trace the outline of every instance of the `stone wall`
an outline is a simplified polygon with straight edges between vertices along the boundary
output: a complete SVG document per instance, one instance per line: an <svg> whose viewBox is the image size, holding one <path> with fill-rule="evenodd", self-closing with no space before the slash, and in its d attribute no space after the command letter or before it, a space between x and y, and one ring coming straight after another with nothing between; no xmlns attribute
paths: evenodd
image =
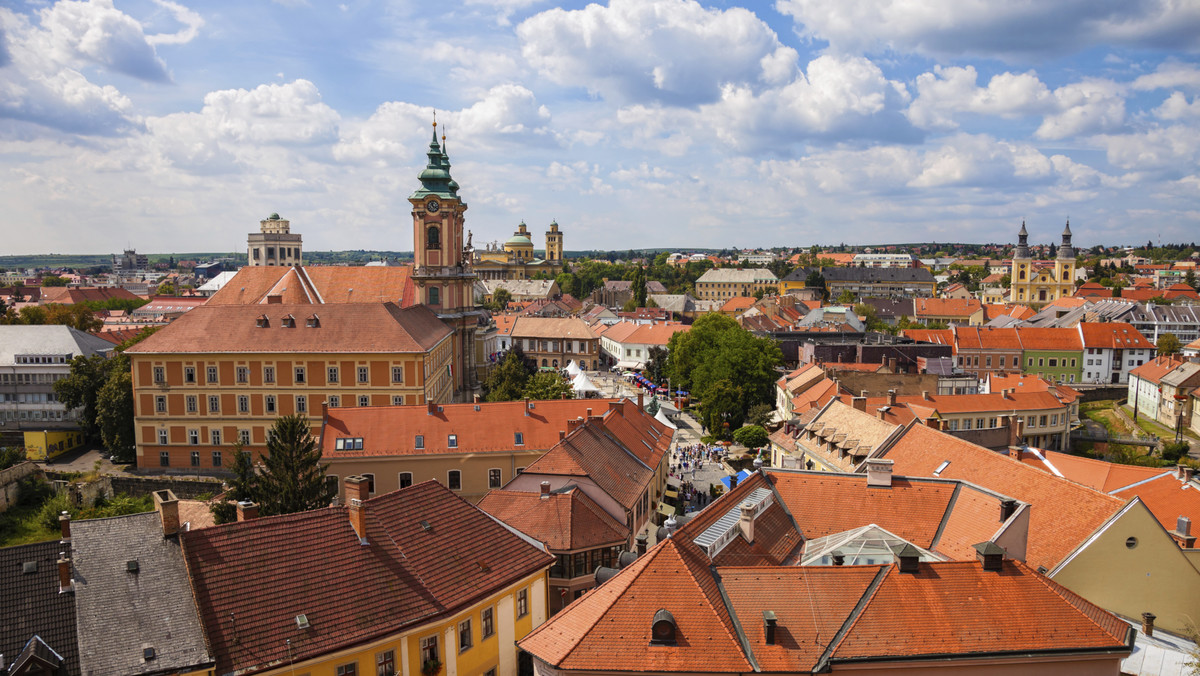
<svg viewBox="0 0 1200 676"><path fill-rule="evenodd" d="M0 471L0 512L4 512L19 499L19 482L23 477L40 472L38 465L32 462L26 461Z"/></svg>
<svg viewBox="0 0 1200 676"><path fill-rule="evenodd" d="M113 475L105 477L111 482L111 486L114 493L125 493L137 496L150 494L156 491L169 489L173 491L178 498L195 498L201 494L215 495L223 491L223 484L220 480L208 478L189 478L160 476L150 477L119 475Z"/></svg>

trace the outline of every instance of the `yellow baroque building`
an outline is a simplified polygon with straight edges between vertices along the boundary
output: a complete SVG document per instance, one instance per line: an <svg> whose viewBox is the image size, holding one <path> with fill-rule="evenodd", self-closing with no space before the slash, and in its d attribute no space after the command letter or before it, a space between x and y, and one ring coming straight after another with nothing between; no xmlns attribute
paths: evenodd
<svg viewBox="0 0 1200 676"><path fill-rule="evenodd" d="M533 243L527 225L522 221L512 236L502 244L491 244L481 251L476 251L472 267L479 278L486 280L514 280L529 279L542 272L552 279L559 273L563 262L563 234L559 229L557 222L552 222L545 234L544 258L536 258Z"/></svg>
<svg viewBox="0 0 1200 676"><path fill-rule="evenodd" d="M1071 243L1071 233L1068 222L1062 234L1062 241L1053 264L1047 261L1035 261L1030 253L1027 242L1028 234L1023 221L1019 236L1019 241L1013 255L1011 273L1011 301L1037 307L1061 298L1070 296L1074 291L1075 253Z"/></svg>

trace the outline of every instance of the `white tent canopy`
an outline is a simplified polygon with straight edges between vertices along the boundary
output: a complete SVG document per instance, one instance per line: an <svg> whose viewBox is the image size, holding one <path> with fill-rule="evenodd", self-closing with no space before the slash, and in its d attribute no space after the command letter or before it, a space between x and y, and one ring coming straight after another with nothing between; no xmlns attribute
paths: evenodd
<svg viewBox="0 0 1200 676"><path fill-rule="evenodd" d="M569 377L574 378L581 374L581 370L576 361L573 360L568 362L566 369L566 371Z"/></svg>
<svg viewBox="0 0 1200 676"><path fill-rule="evenodd" d="M655 419L672 429L678 429L676 425L671 422L667 416L664 409L661 406L655 416Z"/></svg>
<svg viewBox="0 0 1200 676"><path fill-rule="evenodd" d="M572 382L572 388L577 393L600 392L599 388L595 386L585 374L579 373Z"/></svg>

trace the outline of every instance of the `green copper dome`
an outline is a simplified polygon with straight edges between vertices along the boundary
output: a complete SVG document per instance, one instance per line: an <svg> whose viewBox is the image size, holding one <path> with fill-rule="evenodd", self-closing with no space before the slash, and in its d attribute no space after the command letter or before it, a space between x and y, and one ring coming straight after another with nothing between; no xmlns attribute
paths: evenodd
<svg viewBox="0 0 1200 676"><path fill-rule="evenodd" d="M426 168L419 173L418 178L421 183L421 187L411 195L409 199L419 199L430 196L436 196L448 199L457 199L458 184L451 178L449 170L450 164L447 156L438 142L435 126L427 155L428 161Z"/></svg>
<svg viewBox="0 0 1200 676"><path fill-rule="evenodd" d="M505 242L505 246L528 246L532 247L532 242L529 237L520 235L515 235Z"/></svg>

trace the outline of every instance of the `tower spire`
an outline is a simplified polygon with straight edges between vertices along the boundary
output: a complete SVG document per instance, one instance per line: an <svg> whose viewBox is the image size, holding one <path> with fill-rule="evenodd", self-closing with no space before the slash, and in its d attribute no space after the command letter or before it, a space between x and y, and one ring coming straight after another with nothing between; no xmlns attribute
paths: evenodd
<svg viewBox="0 0 1200 676"><path fill-rule="evenodd" d="M1018 234L1018 243L1014 251L1013 258L1020 259L1030 258L1030 256L1027 242L1028 234L1025 223L1023 219L1021 228Z"/></svg>

